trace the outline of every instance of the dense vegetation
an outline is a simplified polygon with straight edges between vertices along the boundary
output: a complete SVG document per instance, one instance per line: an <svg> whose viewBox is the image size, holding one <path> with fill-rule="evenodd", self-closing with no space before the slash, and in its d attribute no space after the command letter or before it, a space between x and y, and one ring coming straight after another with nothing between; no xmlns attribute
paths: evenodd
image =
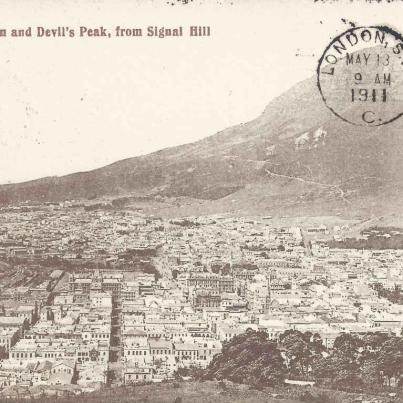
<svg viewBox="0 0 403 403"><path fill-rule="evenodd" d="M342 334L336 338L333 349L326 349L323 345L320 336L309 332L303 333L292 330L282 333L277 343L269 340L268 335L263 332L249 331L234 338L224 346L221 354L215 357L203 376L206 379L226 379L234 382L265 386L282 385L285 379L304 380L314 380L318 386L348 391L381 390L388 387L403 387L403 338L388 335L380 333L369 333L361 337L349 334Z"/></svg>
<svg viewBox="0 0 403 403"><path fill-rule="evenodd" d="M287 370L280 352L275 342L270 341L265 333L252 331L237 336L228 343L223 346L222 353L214 358L205 375L205 379L226 379L238 383L244 383L254 385L258 385L262 384L270 386L281 384L285 378Z"/></svg>
<svg viewBox="0 0 403 403"><path fill-rule="evenodd" d="M373 285L373 288L378 291L379 298L380 297L385 298L391 302L395 304L403 305L403 291L400 287L396 286L393 290L389 290L383 287L382 284L378 283Z"/></svg>
<svg viewBox="0 0 403 403"><path fill-rule="evenodd" d="M327 245L331 248L346 249L373 249L377 250L392 249L403 249L403 233L401 228L391 227L372 227L361 232L362 238L348 238L339 241L333 240L329 241Z"/></svg>
<svg viewBox="0 0 403 403"><path fill-rule="evenodd" d="M347 238L341 241L332 240L327 243L330 248L345 249L366 249L382 250L389 249L403 249L403 235L397 235L389 238L376 236L371 236L367 239L363 238Z"/></svg>

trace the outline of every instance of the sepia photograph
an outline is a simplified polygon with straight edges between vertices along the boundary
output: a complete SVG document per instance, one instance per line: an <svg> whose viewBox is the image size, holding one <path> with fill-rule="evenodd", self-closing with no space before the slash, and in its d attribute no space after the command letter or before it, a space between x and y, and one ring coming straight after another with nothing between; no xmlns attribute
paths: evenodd
<svg viewBox="0 0 403 403"><path fill-rule="evenodd" d="M92 403L403 403L403 0L36 0L26 1L0 0L0 402Z"/></svg>

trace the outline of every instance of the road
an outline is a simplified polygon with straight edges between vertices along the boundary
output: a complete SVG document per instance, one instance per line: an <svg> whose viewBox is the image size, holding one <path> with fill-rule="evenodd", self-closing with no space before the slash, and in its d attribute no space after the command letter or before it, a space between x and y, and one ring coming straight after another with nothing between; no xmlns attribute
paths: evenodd
<svg viewBox="0 0 403 403"><path fill-rule="evenodd" d="M122 353L121 325L121 298L113 297L112 313L111 320L111 341L109 361L109 381L112 385L116 385L120 384L122 375L122 365L121 361Z"/></svg>

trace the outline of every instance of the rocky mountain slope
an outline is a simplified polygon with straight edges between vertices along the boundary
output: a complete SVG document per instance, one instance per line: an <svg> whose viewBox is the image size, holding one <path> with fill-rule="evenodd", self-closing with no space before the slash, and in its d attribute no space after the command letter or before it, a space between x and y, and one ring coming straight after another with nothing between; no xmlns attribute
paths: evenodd
<svg viewBox="0 0 403 403"><path fill-rule="evenodd" d="M25 201L56 201L107 196L129 195L170 198L187 197L194 201L196 212L232 211L253 209L257 213L270 213L277 210L308 214L378 214L382 211L400 212L403 193L403 118L379 127L360 127L345 122L331 113L324 104L316 85L316 76L299 83L279 97L270 102L261 115L250 122L229 128L197 142L167 149L147 155L124 160L96 170L59 177L50 177L23 183L0 186L0 203L4 204Z"/></svg>

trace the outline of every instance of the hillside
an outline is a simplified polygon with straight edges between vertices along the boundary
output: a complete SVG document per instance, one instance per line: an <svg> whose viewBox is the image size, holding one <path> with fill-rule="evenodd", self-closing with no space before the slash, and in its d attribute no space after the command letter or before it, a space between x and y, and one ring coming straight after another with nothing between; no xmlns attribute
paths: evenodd
<svg viewBox="0 0 403 403"><path fill-rule="evenodd" d="M326 108L316 86L316 76L297 84L279 97L270 102L261 115L250 122L229 128L197 142L167 149L143 156L123 160L99 169L58 177L50 177L23 183L0 186L0 203L4 204L28 201L58 201L76 199L92 199L108 196L135 196L160 197L164 200L180 200L163 207L173 214L181 214L177 206L182 205L181 198L185 198L191 206L190 213L233 212L239 211L260 214L280 211L292 214L338 215L377 215L381 213L402 213L403 208L400 202L403 195L403 118L384 126L372 127L354 126L339 119Z"/></svg>
<svg viewBox="0 0 403 403"><path fill-rule="evenodd" d="M42 397L35 401L46 403L73 403L71 402L84 403L152 403L301 403L300 399L286 398L280 399L272 396L271 392L254 390L245 385L237 385L228 383L224 385L213 381L205 382L182 382L154 384L137 386L130 386L101 390L91 393L78 396L51 398ZM14 403L26 402L28 400L21 395L20 399L13 400ZM3 401L0 396L0 402Z"/></svg>
<svg viewBox="0 0 403 403"><path fill-rule="evenodd" d="M259 390L245 385L228 382L207 381L201 382L187 381L131 386L126 386L102 389L94 392L76 396L67 392L63 393L61 386L58 397L46 397L39 395L30 400L30 396L22 393L13 400L0 398L0 402L22 403L28 401L47 403L176 403L304 403L349 403L367 401L373 403L377 402L386 403L389 399L373 395L367 395L357 394L313 388L308 389L299 387L278 389L266 388ZM393 402L399 403L403 401L397 397Z"/></svg>

